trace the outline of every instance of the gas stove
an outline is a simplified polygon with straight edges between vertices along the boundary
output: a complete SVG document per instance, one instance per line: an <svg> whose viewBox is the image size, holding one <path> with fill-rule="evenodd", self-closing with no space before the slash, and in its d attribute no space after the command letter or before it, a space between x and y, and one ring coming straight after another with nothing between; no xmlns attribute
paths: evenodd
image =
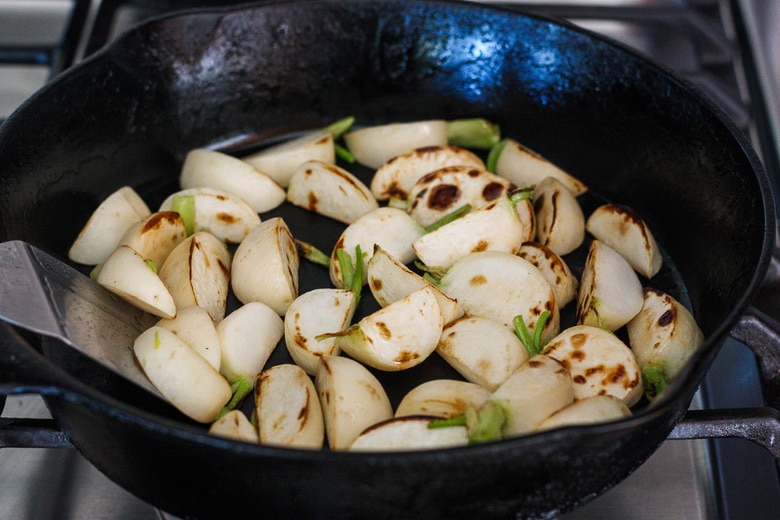
<svg viewBox="0 0 780 520"><path fill-rule="evenodd" d="M567 1L490 2L567 20L635 49L683 76L721 107L751 139L773 180L780 180L780 39L780 0L571 0ZM562 519L774 519L780 515L780 483L776 461L766 450L743 439L669 440L633 475L613 489ZM11 428L0 436L0 458L0 519L103 519L171 519L170 515L143 502L110 481L81 456L56 429L40 396L22 396L7 398L0 425ZM18 105L58 73L81 60L135 23L176 8L226 4L230 2L119 0L0 0L0 119L9 115ZM762 406L764 402L756 359L748 348L729 337L694 400L692 408L732 408ZM27 425L40 427L35 435L28 434ZM19 418L34 419L33 423L15 421Z"/></svg>

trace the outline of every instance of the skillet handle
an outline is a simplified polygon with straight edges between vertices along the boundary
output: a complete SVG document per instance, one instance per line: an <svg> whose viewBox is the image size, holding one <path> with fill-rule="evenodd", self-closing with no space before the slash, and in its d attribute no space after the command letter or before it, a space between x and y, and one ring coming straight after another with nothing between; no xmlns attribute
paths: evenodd
<svg viewBox="0 0 780 520"><path fill-rule="evenodd" d="M712 410L688 410L685 416L675 427L668 438L673 439L732 438L743 438L754 442L768 450L775 458L780 459L780 392L780 323L757 308L749 307L729 334L731 337L749 347L757 357L761 374L762 390L766 406L758 408L747 408Z"/></svg>

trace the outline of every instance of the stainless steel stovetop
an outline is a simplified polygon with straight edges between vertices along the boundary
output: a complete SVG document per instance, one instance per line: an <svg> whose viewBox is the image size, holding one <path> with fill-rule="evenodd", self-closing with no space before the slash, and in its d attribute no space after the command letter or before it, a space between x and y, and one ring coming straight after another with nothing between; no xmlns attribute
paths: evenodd
<svg viewBox="0 0 780 520"><path fill-rule="evenodd" d="M780 0L571 0L567 1L491 2L497 4L516 5L548 15L559 16L633 47L682 74L718 102L751 139L772 175L780 176ZM563 520L596 519L648 520L744 519L759 520L780 518L780 487L776 462L764 449L740 439L669 440L630 478L587 505L565 516ZM132 520L171 519L168 515L143 502L108 480L73 448L5 448L0 451L0 519L123 519ZM4 117L48 80L57 58L46 52L61 45L75 0L0 0L0 119ZM763 404L755 358L746 347L729 338L693 402L693 406L720 408L759 406ZM86 28L102 18L101 4L118 6L112 13L110 26L99 27L109 38L142 18L161 12L162 2L92 0L83 16ZM50 417L42 401L37 395L8 398L2 417ZM68 44L76 60L99 44L83 36Z"/></svg>

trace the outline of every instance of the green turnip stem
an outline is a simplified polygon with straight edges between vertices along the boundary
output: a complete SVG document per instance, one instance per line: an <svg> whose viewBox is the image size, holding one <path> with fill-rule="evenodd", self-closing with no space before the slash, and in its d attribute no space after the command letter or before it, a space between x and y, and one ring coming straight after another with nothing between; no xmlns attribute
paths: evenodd
<svg viewBox="0 0 780 520"><path fill-rule="evenodd" d="M459 426L466 426L466 418L465 414L460 414L453 417L444 419L433 419L429 422L428 427L430 429Z"/></svg>
<svg viewBox="0 0 780 520"><path fill-rule="evenodd" d="M334 149L337 157L346 162L350 164L355 163L355 158L353 154L345 147L341 145L336 143L334 145Z"/></svg>
<svg viewBox="0 0 780 520"><path fill-rule="evenodd" d="M535 325L533 335L528 329L522 315L516 316L513 321L515 335L521 340L527 351L530 358L542 352L541 337L545 326L551 314L550 311L543 311L539 317Z"/></svg>
<svg viewBox="0 0 780 520"><path fill-rule="evenodd" d="M320 250L311 244L298 239L293 239L299 256L313 263L327 267L330 265L330 257Z"/></svg>
<svg viewBox="0 0 780 520"><path fill-rule="evenodd" d="M660 394L668 385L663 369L661 366L651 364L643 367L642 372L643 385L645 390L645 394L648 399L652 400Z"/></svg>
<svg viewBox="0 0 780 520"><path fill-rule="evenodd" d="M195 205L195 198L191 195L175 195L172 200L171 205L171 210L178 213L182 218L187 236L193 235L194 230L194 226L196 210Z"/></svg>
<svg viewBox="0 0 780 520"><path fill-rule="evenodd" d="M317 341L321 341L325 339L348 336L359 332L360 328L358 323L352 325L346 329L337 332L325 333L317 335L313 338Z"/></svg>
<svg viewBox="0 0 780 520"><path fill-rule="evenodd" d="M337 256L342 275L342 281L345 288L355 291L355 305L359 304L363 281L363 254L359 244L355 248L355 263L353 264L351 256L343 249L337 249Z"/></svg>
<svg viewBox="0 0 780 520"><path fill-rule="evenodd" d="M514 205L521 201L527 199L531 199L533 196L533 192L535 188L535 184L527 187L518 189L509 196L510 200Z"/></svg>
<svg viewBox="0 0 780 520"><path fill-rule="evenodd" d="M464 413L445 419L432 419L428 425L429 429L449 427L466 426L470 445L499 440L503 437L501 432L508 415L505 408L498 400L489 400L477 410L472 404L467 406Z"/></svg>
<svg viewBox="0 0 780 520"><path fill-rule="evenodd" d="M157 273L157 268L156 264L153 260L149 259L145 259L144 261L147 266L155 273Z"/></svg>
<svg viewBox="0 0 780 520"><path fill-rule="evenodd" d="M502 438L501 431L507 417L506 409L497 400L489 400L478 410L471 406L466 408L466 424L468 432L469 444L475 444L499 440Z"/></svg>
<svg viewBox="0 0 780 520"><path fill-rule="evenodd" d="M243 400L253 389L253 387L249 381L245 378L240 378L231 383L232 396L230 400L222 409L219 413L217 419L220 418L230 411L238 407Z"/></svg>
<svg viewBox="0 0 780 520"><path fill-rule="evenodd" d="M448 144L461 147L481 149L489 149L495 145L500 139L500 130L499 126L484 119L479 118L451 120L447 122L447 136Z"/></svg>
<svg viewBox="0 0 780 520"><path fill-rule="evenodd" d="M490 148L486 162L486 169L494 174L496 171L496 167L499 158L504 148L508 141L505 139L500 141Z"/></svg>
<svg viewBox="0 0 780 520"><path fill-rule="evenodd" d="M425 232L428 233L433 231L467 214L472 210L472 206L470 204L466 204L445 215L438 220L430 224L424 228Z"/></svg>
<svg viewBox="0 0 780 520"><path fill-rule="evenodd" d="M355 116L347 116L332 123L323 128L322 130L331 134L334 139L338 139L352 127L355 121Z"/></svg>

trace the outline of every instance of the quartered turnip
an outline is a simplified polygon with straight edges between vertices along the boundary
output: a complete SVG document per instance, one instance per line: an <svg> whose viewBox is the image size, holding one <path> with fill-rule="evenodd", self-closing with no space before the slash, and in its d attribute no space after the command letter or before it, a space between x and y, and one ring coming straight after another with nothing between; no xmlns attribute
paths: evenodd
<svg viewBox="0 0 780 520"><path fill-rule="evenodd" d="M633 269L621 255L601 241L592 240L581 277L577 303L577 323L601 327L614 331L623 326L641 310L643 299L641 282Z"/></svg>
<svg viewBox="0 0 780 520"><path fill-rule="evenodd" d="M209 232L198 232L178 244L170 253L160 269L158 275L170 292L178 308L196 305L203 307L215 322L219 322L225 315L229 288L229 277L231 265L231 255L225 244Z"/></svg>
<svg viewBox="0 0 780 520"><path fill-rule="evenodd" d="M630 346L636 357L642 372L645 391L649 398L653 398L665 388L678 374L690 358L704 342L704 336L690 311L670 295L654 289L645 289L642 309L627 325Z"/></svg>
<svg viewBox="0 0 780 520"><path fill-rule="evenodd" d="M650 229L637 213L626 206L614 204L605 204L596 209L589 217L586 224L587 231L622 255L631 266L640 274L649 279L653 277L662 267L663 261L660 249Z"/></svg>
<svg viewBox="0 0 780 520"><path fill-rule="evenodd" d="M538 430L549 429L566 426L604 422L630 417L632 413L628 406L620 399L608 394L606 395L596 395L577 400L543 420L538 426Z"/></svg>
<svg viewBox="0 0 780 520"><path fill-rule="evenodd" d="M299 166L290 177L287 193L287 201L295 205L344 223L349 224L365 214L378 208L378 204L368 188L355 176L341 167L317 161L307 161Z"/></svg>
<svg viewBox="0 0 780 520"><path fill-rule="evenodd" d="M170 251L187 237L184 222L179 213L169 211L160 211L153 214L129 227L120 240L119 244L129 246L144 258L152 262L158 268L162 266Z"/></svg>
<svg viewBox="0 0 780 520"><path fill-rule="evenodd" d="M347 450L361 432L370 426L393 417L393 413L390 401L382 385L368 369L357 361L342 356L322 356L316 374L315 383L322 409L328 444L332 450Z"/></svg>
<svg viewBox="0 0 780 520"><path fill-rule="evenodd" d="M144 311L162 318L173 318L176 314L177 304L174 297L154 268L148 264L144 258L131 248L127 246L118 246L101 266L96 278L97 283Z"/></svg>
<svg viewBox="0 0 780 520"><path fill-rule="evenodd" d="M230 410L212 423L209 429L209 434L213 435L251 443L260 443L257 431L243 412L239 410Z"/></svg>
<svg viewBox="0 0 780 520"><path fill-rule="evenodd" d="M288 307L284 320L285 331L284 338L287 349L294 362L311 375L315 375L320 357L326 355L339 355L340 349L336 343L336 337L331 336L323 337L319 336L343 330L349 326L356 309L355 291L325 287L311 290L300 295Z"/></svg>
<svg viewBox="0 0 780 520"><path fill-rule="evenodd" d="M205 359L217 370L220 370L221 357L220 340L213 321L205 309L196 305L178 308L176 315L173 319L161 319L156 325L166 329L174 333Z"/></svg>
<svg viewBox="0 0 780 520"><path fill-rule="evenodd" d="M254 166L242 160L218 151L203 149L194 149L187 154L180 172L179 181L181 189L200 188L211 188L231 193L240 197L250 205L256 213L263 213L271 210L282 204L285 199L285 190L275 180Z"/></svg>
<svg viewBox="0 0 780 520"><path fill-rule="evenodd" d="M408 198L409 205L408 212L420 225L425 226L432 224L453 211L465 205L475 208L486 206L512 190L515 186L506 179L475 166L467 165L454 165L432 171L418 180L410 190Z"/></svg>
<svg viewBox="0 0 780 520"><path fill-rule="evenodd" d="M389 371L405 370L420 364L434 352L443 328L443 319L433 288L425 286L363 318L360 322L346 330L337 337L336 344L341 350L353 358L367 365L380 370Z"/></svg>
<svg viewBox="0 0 780 520"><path fill-rule="evenodd" d="M443 120L427 120L404 123L393 123L367 127L345 133L343 137L345 143L357 162L371 168L378 168L391 158L407 153L417 148L433 146L442 146L447 144L447 122ZM376 193L372 186L372 192ZM383 200L380 196L376 198Z"/></svg>
<svg viewBox="0 0 780 520"><path fill-rule="evenodd" d="M260 218L256 211L242 198L226 191L209 188L191 188L176 192L164 200L159 209L161 211L179 211L178 206L192 206L192 222L184 215L185 224L194 232L207 231L226 243L239 244L260 222Z"/></svg>
<svg viewBox="0 0 780 520"><path fill-rule="evenodd" d="M478 409L490 398L491 392L483 386L466 381L450 379L436 379L424 382L407 392L398 405L395 412L395 417L421 415L447 419L464 414L468 406Z"/></svg>
<svg viewBox="0 0 780 520"><path fill-rule="evenodd" d="M574 394L577 399L603 394L612 395L622 400L629 406L636 404L642 396L643 388L639 366L633 352L613 333L598 327L580 325L565 329L548 343L543 350L544 354L558 360L565 365L570 372L574 385Z"/></svg>
<svg viewBox="0 0 780 520"><path fill-rule="evenodd" d="M371 292L379 305L383 307L403 298L409 294L424 287L431 287L439 305L445 324L463 316L463 311L456 300L448 296L437 287L395 259L379 246L375 246L374 252L367 264L367 281Z"/></svg>
<svg viewBox="0 0 780 520"><path fill-rule="evenodd" d="M329 132L322 130L318 130L290 140L279 143L252 154L242 157L243 160L271 177L280 185L285 188L288 186L291 175L298 166L307 161L314 160L330 164L336 164L336 158L333 135Z"/></svg>
<svg viewBox="0 0 780 520"><path fill-rule="evenodd" d="M496 151L498 154L495 165L495 173L509 180L517 186L522 188L537 184L547 177L555 177L575 195L579 195L587 191L587 186L578 179L560 168L537 153L512 139L506 139L497 145Z"/></svg>
<svg viewBox="0 0 780 520"><path fill-rule="evenodd" d="M407 450L421 450L436 449L467 445L469 441L467 428L463 426L455 426L436 428L430 428L431 417L409 416L402 416L393 418L371 426L362 432L355 440L350 447L350 451L384 451Z"/></svg>
<svg viewBox="0 0 780 520"><path fill-rule="evenodd" d="M447 325L443 330L436 350L438 354L462 375L466 380L480 385L491 391L495 390L522 364L528 360L527 351L519 339L503 324L490 318L475 316L465 316Z"/></svg>
<svg viewBox="0 0 780 520"><path fill-rule="evenodd" d="M545 418L574 402L574 385L568 369L559 361L551 357L541 354L532 357L511 374L492 394L491 399L501 402L507 413L507 419L501 431L505 437L525 434L534 430Z"/></svg>
<svg viewBox="0 0 780 520"><path fill-rule="evenodd" d="M446 167L456 166L479 170L484 170L485 165L481 158L472 152L463 148L441 144L428 146L418 143L401 153L390 157L377 168L370 185L371 192L377 200L383 200L408 201L410 205L412 201L410 196L416 183L427 174Z"/></svg>
<svg viewBox="0 0 780 520"><path fill-rule="evenodd" d="M440 280L439 287L448 295L458 301L467 315L488 317L496 320L514 331L514 317L521 315L529 329L533 330L540 316L546 311L551 312L540 337L544 342L556 335L560 327L560 314L552 288L540 271L529 262L513 254L499 251L485 251L470 254L457 261Z"/></svg>
<svg viewBox="0 0 780 520"><path fill-rule="evenodd" d="M220 341L221 357L220 371L231 384L242 380L254 387L257 376L263 369L272 352L284 334L284 323L276 312L268 306L259 302L249 302L234 310L215 326Z"/></svg>
<svg viewBox="0 0 780 520"><path fill-rule="evenodd" d="M553 177L547 177L537 184L533 192L533 204L535 208L537 241L548 247L558 255L566 255L578 248L583 243L585 236L585 219L578 201L573 193L566 188L562 182Z"/></svg>
<svg viewBox="0 0 780 520"><path fill-rule="evenodd" d="M553 290L557 304L561 309L576 298L579 281L564 260L547 247L537 242L526 242L520 248L517 254L538 268L550 284Z"/></svg>
<svg viewBox="0 0 780 520"><path fill-rule="evenodd" d="M264 444L300 448L318 449L323 446L325 434L323 415L316 389L312 381L301 367L291 364L280 364L265 370L258 376L255 388L255 413L260 441Z"/></svg>
<svg viewBox="0 0 780 520"><path fill-rule="evenodd" d="M282 218L274 216L255 227L235 251L231 271L231 286L236 297L243 303L254 301L265 303L272 308L281 316L285 314L289 305L298 295L298 278L299 258L292 234Z"/></svg>
<svg viewBox="0 0 780 520"><path fill-rule="evenodd" d="M344 288L342 274L342 270L338 257L338 250L346 251L354 266L357 260L355 251L358 245L364 255L362 261L363 269L362 282L367 283L367 263L375 245L378 245L403 264L408 264L417 258L411 245L415 240L424 234L424 230L404 211L396 208L381 207L364 215L347 227L336 242L332 251L329 270L332 283L338 288Z"/></svg>
<svg viewBox="0 0 780 520"><path fill-rule="evenodd" d="M207 423L214 421L224 406L230 399L232 394L230 386L223 376L173 332L154 325L139 335L133 345L134 353L147 377L167 400L183 413L198 422Z"/></svg>
<svg viewBox="0 0 780 520"><path fill-rule="evenodd" d="M87 265L98 265L105 261L118 245L121 238L130 226L150 215L150 209L140 196L130 186L124 186L114 192L101 202L92 214L69 249L68 258L75 262Z"/></svg>
<svg viewBox="0 0 780 520"><path fill-rule="evenodd" d="M461 217L419 237L412 245L417 256L426 266L446 269L450 267L458 260L471 253L483 251L502 251L513 254L517 252L523 242L530 240L533 236L533 229L520 219L514 203L508 196L502 195L498 200L468 213ZM520 204L527 204L524 200Z"/></svg>

